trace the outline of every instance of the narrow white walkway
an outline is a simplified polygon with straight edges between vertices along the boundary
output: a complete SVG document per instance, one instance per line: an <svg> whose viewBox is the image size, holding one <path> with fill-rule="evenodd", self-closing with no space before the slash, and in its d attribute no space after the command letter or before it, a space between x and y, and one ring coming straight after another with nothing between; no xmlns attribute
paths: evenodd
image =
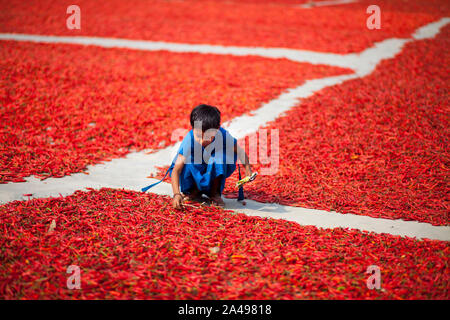
<svg viewBox="0 0 450 320"><path fill-rule="evenodd" d="M238 139L254 132L260 127L275 119L299 103L300 99L308 97L323 88L335 85L351 79L359 78L370 74L381 60L392 58L400 52L405 43L420 39L433 38L443 26L450 22L450 18L445 18L418 29L410 39L390 39L380 42L358 54L341 55L280 48L251 48L198 45L117 39L82 37L64 37L11 34L0 34L0 40L31 41L49 43L64 43L149 50L167 50L175 52L189 52L242 55L257 55L269 58L283 57L294 61L325 64L350 68L354 70L354 74L310 80L298 87L289 90L270 102L264 104L250 116L243 115L223 125ZM84 190L88 187L99 189L102 187L123 188L137 191L156 180L144 178L151 172L156 172L155 166L168 165L177 149L177 144L147 155L148 150L131 153L125 157L94 166L88 166L89 175L79 173L61 178L52 178L42 181L33 177L26 178L27 182L0 184L0 203L28 199L22 194L33 194L33 198L47 197L72 194L77 190ZM227 200L227 206L231 209L251 215L286 219L305 225L312 225L322 228L342 227L403 236L450 241L450 227L432 225L410 221L371 218L363 216L284 206L273 204L263 204L248 200L245 207L234 200ZM152 192L171 195L170 185L162 182Z"/></svg>
<svg viewBox="0 0 450 320"><path fill-rule="evenodd" d="M298 50L286 48L241 47L200 44L189 44L151 41L124 39L75 36L74 37L37 35L6 33L0 33L0 40L29 41L27 42L50 43L92 45L107 48L123 48L147 51L157 51L166 50L172 52L189 52L205 54L213 54L241 56L252 55L268 58L284 58L298 62L308 62L314 64L325 64L333 66L350 67L355 64L354 57L330 53L321 53L305 50Z"/></svg>
<svg viewBox="0 0 450 320"><path fill-rule="evenodd" d="M360 76L366 75L381 59L387 58L391 58L393 54L397 53L407 40L403 39L390 39L378 43L372 48L370 48L359 54L349 54L345 55L283 48L240 47L213 45L191 44L145 41L124 39L89 37L70 37L4 33L0 33L0 40L10 40L43 43L76 44L74 45L92 45L107 48L122 48L147 51L157 51L166 50L172 52L190 52L204 54L212 54L242 56L250 55L273 59L284 58L297 62L306 62L312 64L321 64L353 69Z"/></svg>

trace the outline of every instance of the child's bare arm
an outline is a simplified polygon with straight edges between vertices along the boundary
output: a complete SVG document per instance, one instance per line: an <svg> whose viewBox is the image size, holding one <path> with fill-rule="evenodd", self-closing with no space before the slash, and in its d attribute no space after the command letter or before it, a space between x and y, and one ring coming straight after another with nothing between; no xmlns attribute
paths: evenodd
<svg viewBox="0 0 450 320"><path fill-rule="evenodd" d="M174 196L173 197L172 203L174 208L181 209L183 201L182 196L180 192L179 182L179 178L185 163L185 157L179 153L173 169L172 171L171 180L172 188Z"/></svg>
<svg viewBox="0 0 450 320"><path fill-rule="evenodd" d="M235 151L237 154L239 159L244 166L245 167L246 175L247 176L251 176L252 172L248 157L245 151L237 144L235 146Z"/></svg>

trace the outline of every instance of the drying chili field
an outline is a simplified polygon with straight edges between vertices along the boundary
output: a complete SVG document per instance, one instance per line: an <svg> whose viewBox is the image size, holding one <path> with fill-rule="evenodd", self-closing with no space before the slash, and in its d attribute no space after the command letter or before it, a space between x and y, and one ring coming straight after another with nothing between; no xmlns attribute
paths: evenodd
<svg viewBox="0 0 450 320"><path fill-rule="evenodd" d="M408 299L450 299L450 275L449 169L450 5L446 0L325 1L265 0L226 1L194 0L177 1L149 0L76 1L81 13L81 30L67 28L66 1L0 1L0 299ZM190 128L189 115L192 108L203 103L219 107L225 127L248 147L249 137L260 130L278 131L277 151L259 148L277 157L277 170L245 185L247 208L185 207L182 211L171 208L170 178L145 194L139 189L161 178L169 164L167 154ZM274 204L278 213L313 211L324 223L300 223L269 212ZM340 222L351 216L368 222L360 227L323 227L330 211ZM381 29L368 30L366 8L374 3L381 9ZM237 171L227 181L224 196L235 202ZM393 224L432 231L425 235L390 231ZM68 267L78 267L80 288L70 287ZM259 157L253 171L262 172L268 164ZM255 210L257 203L263 216L250 215L243 209ZM370 285L375 274L378 280L376 288ZM366 272L374 266L380 274ZM370 225L384 224L381 230Z"/></svg>

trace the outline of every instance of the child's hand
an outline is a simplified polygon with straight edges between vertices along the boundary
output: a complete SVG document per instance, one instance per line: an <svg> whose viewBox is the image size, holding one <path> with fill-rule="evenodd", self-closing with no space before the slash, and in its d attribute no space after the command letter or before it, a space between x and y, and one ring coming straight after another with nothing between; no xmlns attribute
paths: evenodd
<svg viewBox="0 0 450 320"><path fill-rule="evenodd" d="M173 198L172 203L174 208L177 209L182 209L183 207L183 198L181 194L180 193L176 193Z"/></svg>

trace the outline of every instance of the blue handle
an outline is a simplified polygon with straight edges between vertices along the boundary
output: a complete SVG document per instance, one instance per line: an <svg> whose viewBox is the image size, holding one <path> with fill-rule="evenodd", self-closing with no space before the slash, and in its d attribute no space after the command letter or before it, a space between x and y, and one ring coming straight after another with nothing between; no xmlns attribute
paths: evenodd
<svg viewBox="0 0 450 320"><path fill-rule="evenodd" d="M142 192L146 192L149 189L162 182L166 177L172 167L172 165L166 172L163 178L159 181L148 186L141 189Z"/></svg>

